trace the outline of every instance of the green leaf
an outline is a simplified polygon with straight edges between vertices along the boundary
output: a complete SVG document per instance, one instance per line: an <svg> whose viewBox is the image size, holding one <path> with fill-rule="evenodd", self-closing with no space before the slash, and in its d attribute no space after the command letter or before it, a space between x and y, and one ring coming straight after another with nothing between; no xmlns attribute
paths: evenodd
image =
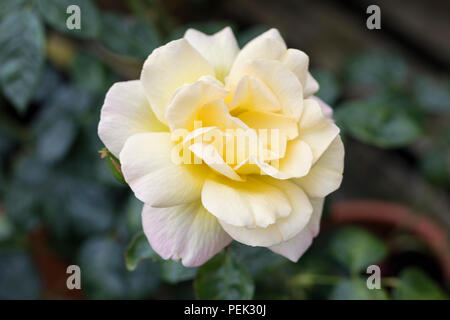
<svg viewBox="0 0 450 320"><path fill-rule="evenodd" d="M53 162L58 160L65 156L75 139L76 133L76 127L72 119L65 117L59 117L52 122L46 123L49 125L39 132L36 143L37 153L40 160L47 162Z"/></svg>
<svg viewBox="0 0 450 320"><path fill-rule="evenodd" d="M163 262L162 267L161 273L163 280L171 284L175 284L183 281L190 280L194 279L198 268L192 267L185 267L179 262L168 260Z"/></svg>
<svg viewBox="0 0 450 320"><path fill-rule="evenodd" d="M134 235L142 230L142 215L143 203L132 194L129 198L125 208L125 217L127 230L130 234Z"/></svg>
<svg viewBox="0 0 450 320"><path fill-rule="evenodd" d="M136 299L149 298L151 293L157 288L160 282L160 272L158 264L147 261L143 262L134 272L128 272L125 267L122 258L123 247L117 240L103 237L95 237L87 240L81 248L78 258L78 262L82 271L84 289L90 299Z"/></svg>
<svg viewBox="0 0 450 320"><path fill-rule="evenodd" d="M6 241L11 238L14 233L14 226L11 222L9 218L1 211L0 212L0 243Z"/></svg>
<svg viewBox="0 0 450 320"><path fill-rule="evenodd" d="M45 21L58 31L64 32L77 37L86 38L90 38L95 37L99 34L100 30L99 14L94 4L89 0L37 0L38 8ZM67 8L71 5L77 5L80 9L80 29L68 29L66 22L68 18L73 14L67 14Z"/></svg>
<svg viewBox="0 0 450 320"><path fill-rule="evenodd" d="M379 102L355 101L344 104L335 111L335 118L338 125L355 138L363 142L385 148L398 147L408 145L418 139L422 133L422 129L417 120L404 110L399 109L397 106Z"/></svg>
<svg viewBox="0 0 450 320"><path fill-rule="evenodd" d="M14 181L9 184L5 194L2 196L2 200L5 207L5 211L9 218L18 228L26 230L31 230L39 225L40 221L37 210L38 194L37 196L36 188L17 181Z"/></svg>
<svg viewBox="0 0 450 320"><path fill-rule="evenodd" d="M199 299L212 299L217 300L222 299L226 300L241 299L252 299L254 292L254 287L253 280L243 266L236 261L229 252L221 252L212 259L198 269L196 278L194 283L196 294Z"/></svg>
<svg viewBox="0 0 450 320"><path fill-rule="evenodd" d="M63 81L62 76L56 69L49 64L46 64L43 70L43 72L39 82L36 88L35 93L33 97L33 101L40 105L40 104L45 102L57 92L60 86Z"/></svg>
<svg viewBox="0 0 450 320"><path fill-rule="evenodd" d="M369 290L366 284L366 280L362 278L354 278L350 279L343 279L334 287L329 296L329 300L384 300L388 299L387 293L382 289L375 289Z"/></svg>
<svg viewBox="0 0 450 320"><path fill-rule="evenodd" d="M358 273L366 269L370 265L384 259L387 254L387 250L383 242L379 240L371 234L362 229L351 227L346 227L340 230L332 237L330 248L332 256L343 266L347 267L353 274Z"/></svg>
<svg viewBox="0 0 450 320"><path fill-rule="evenodd" d="M129 271L134 271L140 263L144 260L149 259L156 260L160 260L159 256L151 247L144 233L140 232L134 236L131 242L127 248L125 254L126 266Z"/></svg>
<svg viewBox="0 0 450 320"><path fill-rule="evenodd" d="M77 86L83 89L87 90L91 92L99 92L103 93L107 90L106 86L108 82L106 78L106 71L102 63L92 55L82 52L84 53L77 53L70 67L70 74L73 81Z"/></svg>
<svg viewBox="0 0 450 320"><path fill-rule="evenodd" d="M439 300L448 299L447 295L443 292L441 288L427 275L419 269L415 268L407 268L401 272L399 277L400 283L397 287L394 288L393 294L393 298L397 300Z"/></svg>
<svg viewBox="0 0 450 320"><path fill-rule="evenodd" d="M0 299L39 299L41 296L41 285L37 271L29 256L20 249L0 249Z"/></svg>
<svg viewBox="0 0 450 320"><path fill-rule="evenodd" d="M75 176L71 176L61 177L60 183L55 183L55 190L57 186L62 191L54 190L51 194L54 196L60 194L62 200L60 202L64 209L62 211L67 213L66 219L69 218L73 228L79 235L84 236L101 233L110 229L115 215L114 206L111 199L112 195L100 185L91 180L80 179ZM72 191L77 189L77 192Z"/></svg>
<svg viewBox="0 0 450 320"><path fill-rule="evenodd" d="M38 16L31 10L26 9L11 12L1 19L0 26L0 85L4 94L11 102L19 113L25 112L39 79L44 59L44 29Z"/></svg>
<svg viewBox="0 0 450 320"><path fill-rule="evenodd" d="M112 13L104 13L102 16L102 22L103 26L100 38L101 43L110 50L118 54L137 58L144 60L152 51L152 50L160 45L160 38L156 29L155 26L148 21L139 19L134 19L116 14Z"/></svg>
<svg viewBox="0 0 450 320"><path fill-rule="evenodd" d="M24 8L25 4L29 3L29 1L25 0L2 0L0 3L0 18L6 17L9 14L15 11L18 11Z"/></svg>
<svg viewBox="0 0 450 320"><path fill-rule="evenodd" d="M445 186L450 184L450 170L449 153L448 148L440 149L442 148L434 148L436 149L428 150L422 156L420 166L421 170L424 175L429 181L437 186L445 187Z"/></svg>
<svg viewBox="0 0 450 320"><path fill-rule="evenodd" d="M417 100L421 108L426 111L439 114L441 113L448 114L450 113L450 81L445 81L439 82L427 76L419 76L414 83L414 89L413 93Z"/></svg>
<svg viewBox="0 0 450 320"><path fill-rule="evenodd" d="M289 261L283 257L279 255L274 253L266 248L262 247L253 247L241 244L235 241L232 244L233 255L238 263L245 265L246 269L253 278L265 277L269 273L285 265Z"/></svg>
<svg viewBox="0 0 450 320"><path fill-rule="evenodd" d="M401 86L405 84L408 76L408 67L401 56L380 52L374 52L376 53L365 54L352 58L350 62L346 67L345 74L345 79L347 83L354 88L366 88L378 90L386 90L395 87Z"/></svg>

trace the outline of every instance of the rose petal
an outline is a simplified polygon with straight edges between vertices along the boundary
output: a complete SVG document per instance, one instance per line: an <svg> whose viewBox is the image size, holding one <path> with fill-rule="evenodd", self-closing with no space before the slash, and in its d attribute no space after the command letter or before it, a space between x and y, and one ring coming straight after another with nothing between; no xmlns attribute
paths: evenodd
<svg viewBox="0 0 450 320"><path fill-rule="evenodd" d="M231 101L229 104L229 109L235 113L239 113L243 111L253 111L251 110L259 111L276 112L281 110L280 104L277 98L271 90L259 79L255 77L244 75L230 92ZM227 87L232 87L234 84L227 82Z"/></svg>
<svg viewBox="0 0 450 320"><path fill-rule="evenodd" d="M171 129L185 128L189 130L193 130L196 113L200 107L209 102L218 98L222 98L226 96L227 92L219 81L209 76L205 76L191 84L186 84L177 89L172 98L168 104L165 117ZM203 123L202 126L206 126Z"/></svg>
<svg viewBox="0 0 450 320"><path fill-rule="evenodd" d="M260 181L275 188L283 193L288 199L287 203L289 203L292 209L289 215L283 217L279 217L276 222L265 227L254 227L256 228L241 227L230 224L220 218L219 221L224 229L233 239L250 246L272 246L291 239L300 231L304 228L310 219L313 210L309 200L305 193L297 186L293 183L287 180L282 181L267 177L263 178L261 176ZM249 198L248 204L252 205L255 201L259 206L266 205L269 209L273 204L275 199L271 194L262 189L259 193L255 194L253 198ZM222 203L222 205L231 207L228 213L236 215L233 209L238 209L242 211L245 207L240 209L235 206L230 206L230 204ZM278 206L284 206L287 204L279 202ZM232 201L239 201L233 198ZM203 201L203 193L202 191L202 203Z"/></svg>
<svg viewBox="0 0 450 320"><path fill-rule="evenodd" d="M222 176L211 176L206 180L202 190L202 203L206 209L218 218L229 225L240 227L254 227L258 226L265 227L273 223L279 218L286 217L291 211L291 206L288 199L284 193L277 188L258 179L249 176L245 182L241 182L233 181Z"/></svg>
<svg viewBox="0 0 450 320"><path fill-rule="evenodd" d="M326 117L325 117L319 104L316 100L310 99L306 99L304 102L304 111L298 124L299 130L299 138L306 142L310 146L313 153L313 163L315 163L327 149L331 143L339 133L340 129Z"/></svg>
<svg viewBox="0 0 450 320"><path fill-rule="evenodd" d="M310 73L308 72L307 74L306 83L304 86L303 90L304 94L304 97L307 98L314 94L315 93L319 90L319 86L318 82L314 79Z"/></svg>
<svg viewBox="0 0 450 320"><path fill-rule="evenodd" d="M231 238L225 233L215 217L205 210L199 201L183 205L165 208L154 208L147 204L143 206L142 221L144 231L153 249L164 259L181 260L182 264L189 267L198 266L204 263L220 251L231 242Z"/></svg>
<svg viewBox="0 0 450 320"><path fill-rule="evenodd" d="M181 163L177 164L174 158L175 143L171 139L171 133L143 133L134 135L127 140L120 155L120 159L125 180L128 183L138 199L150 205L157 207L164 207L182 204L189 203L200 198L202 185L208 172L207 168L203 165L193 164L189 165Z"/></svg>
<svg viewBox="0 0 450 320"><path fill-rule="evenodd" d="M195 155L201 159L211 168L215 171L233 180L239 181L243 181L243 179L225 162L223 158L218 151L212 144L202 143L195 143L188 148L195 154Z"/></svg>
<svg viewBox="0 0 450 320"><path fill-rule="evenodd" d="M319 104L322 110L322 112L329 120L334 122L332 118L333 116L333 109L326 103L318 97L317 96L313 96L310 98L316 100Z"/></svg>
<svg viewBox="0 0 450 320"><path fill-rule="evenodd" d="M270 250L283 256L289 259L294 262L297 262L298 260L310 246L314 237L318 234L319 230L320 223L320 219L322 215L323 208L324 198L309 198L313 208L313 212L311 218L306 227L295 236L291 239L287 241L274 246L269 247Z"/></svg>
<svg viewBox="0 0 450 320"><path fill-rule="evenodd" d="M259 59L279 60L287 49L286 45L278 30L276 29L270 29L252 40L244 46L237 56L234 63L230 73L230 77L234 72L238 72L242 65L252 60Z"/></svg>
<svg viewBox="0 0 450 320"><path fill-rule="evenodd" d="M314 165L306 176L292 180L303 189L311 197L323 197L338 189L341 183L344 164L344 147L340 136L337 136L333 141L328 148Z"/></svg>
<svg viewBox="0 0 450 320"><path fill-rule="evenodd" d="M256 158L256 163L264 173L278 179L284 180L294 178L304 177L310 170L312 163L312 154L311 149L308 144L299 139L288 141L286 148L286 153L284 157L278 161L277 166L263 162Z"/></svg>
<svg viewBox="0 0 450 320"><path fill-rule="evenodd" d="M195 29L188 29L185 34L184 37L214 68L217 79L223 81L228 74L239 51L238 45L231 28L227 27L212 35L207 35Z"/></svg>
<svg viewBox="0 0 450 320"><path fill-rule="evenodd" d="M101 112L98 130L98 135L107 148L118 158L126 140L131 136L137 133L159 131L166 131L169 129L159 121L155 116L152 110L139 80L120 82L114 84L107 93L105 99Z"/></svg>
<svg viewBox="0 0 450 320"><path fill-rule="evenodd" d="M196 50L192 47L186 39L181 39L172 41L165 45L154 50L147 59L144 64L141 75L141 80L147 96L150 102L151 107L160 121L167 124L165 117L165 111L168 103L172 95L176 89L185 84L194 82L202 76L208 75L214 77L215 73L213 68L203 56Z"/></svg>
<svg viewBox="0 0 450 320"><path fill-rule="evenodd" d="M230 83L236 83L246 75L255 77L261 80L273 93L277 98L281 106L282 114L291 117L297 121L300 117L303 107L303 100L302 85L295 75L285 66L281 62L272 60L262 60L252 60L242 65L242 67L230 76Z"/></svg>
<svg viewBox="0 0 450 320"><path fill-rule="evenodd" d="M293 49L289 48L281 58L281 62L293 72L297 77L301 83L304 89L305 87L307 78L309 62L309 57L304 52L297 49Z"/></svg>

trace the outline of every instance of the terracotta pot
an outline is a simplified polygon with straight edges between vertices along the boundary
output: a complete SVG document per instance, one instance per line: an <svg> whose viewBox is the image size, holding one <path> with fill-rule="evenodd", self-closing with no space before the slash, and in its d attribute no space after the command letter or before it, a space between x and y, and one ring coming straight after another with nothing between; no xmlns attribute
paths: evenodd
<svg viewBox="0 0 450 320"><path fill-rule="evenodd" d="M349 223L354 224L361 224L389 228L400 228L408 231L424 242L428 247L439 263L442 275L448 285L450 282L450 246L447 231L426 215L419 213L399 204L392 203L374 200L346 200L337 202L332 204L330 210L330 215L327 221L326 226Z"/></svg>
<svg viewBox="0 0 450 320"><path fill-rule="evenodd" d="M43 286L44 298L49 299L76 299L74 300L85 299L82 290L76 290L78 289L69 290L66 285L67 278L71 275L66 273L67 268L70 264L65 261L55 254L48 245L48 237L47 232L43 229L39 229L29 234L29 240L32 256L40 275Z"/></svg>

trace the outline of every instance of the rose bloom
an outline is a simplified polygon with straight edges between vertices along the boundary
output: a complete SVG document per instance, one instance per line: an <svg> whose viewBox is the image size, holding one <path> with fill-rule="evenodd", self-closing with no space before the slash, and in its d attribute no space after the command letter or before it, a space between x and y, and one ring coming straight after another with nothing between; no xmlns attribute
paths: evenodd
<svg viewBox="0 0 450 320"><path fill-rule="evenodd" d="M200 266L234 240L250 246L263 246L295 262L304 253L318 233L324 198L339 187L342 179L344 151L338 128L331 119L331 109L312 95L320 88L308 71L309 59L303 51L288 48L277 30L272 29L252 40L240 50L231 29L228 27L211 36L192 29L188 30L182 39L176 40L154 50L144 63L140 79L116 83L108 91L101 112L98 134L105 146L120 159L123 175L136 197L144 202L142 217L144 231L153 249L164 259L180 260L186 266ZM236 142L243 133L252 139L241 139L241 145ZM242 145L241 152L234 152Z"/></svg>

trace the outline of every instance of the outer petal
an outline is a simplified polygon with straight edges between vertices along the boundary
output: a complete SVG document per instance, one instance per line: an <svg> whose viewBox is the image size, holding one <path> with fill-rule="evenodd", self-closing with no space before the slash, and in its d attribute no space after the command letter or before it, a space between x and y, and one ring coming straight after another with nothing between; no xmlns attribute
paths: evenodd
<svg viewBox="0 0 450 320"><path fill-rule="evenodd" d="M120 159L125 180L130 186L137 198L147 204L157 207L165 207L189 203L200 198L201 190L205 177L208 172L203 165L194 165L176 164L171 154L176 150L174 142L171 139L170 133L143 133L132 136L127 141L120 155Z"/></svg>
<svg viewBox="0 0 450 320"><path fill-rule="evenodd" d="M197 201L189 204L165 208L154 208L147 204L144 205L142 216L142 222L144 231L152 247L162 258L166 259L181 260L182 264L189 267L198 266L204 263L226 246L231 242L231 238L223 231L216 218L204 209L200 202Z"/></svg>
<svg viewBox="0 0 450 320"><path fill-rule="evenodd" d="M297 49L293 49L289 48L281 58L281 62L293 72L297 77L301 83L305 88L307 79L309 62L309 58L304 52Z"/></svg>
<svg viewBox="0 0 450 320"><path fill-rule="evenodd" d="M314 79L310 73L308 72L306 80L306 84L304 86L304 90L303 88L304 93L304 97L307 98L315 93L319 90L319 86L318 82Z"/></svg>
<svg viewBox="0 0 450 320"><path fill-rule="evenodd" d="M188 29L184 36L193 47L200 52L201 55L214 67L216 78L222 81L228 74L239 51L238 45L231 28L227 27L212 35L207 35L195 29Z"/></svg>
<svg viewBox="0 0 450 320"><path fill-rule="evenodd" d="M202 76L206 75L215 76L213 67L185 39L180 39L171 42L161 47L154 50L147 59L144 64L141 75L141 80L147 96L150 102L151 107L160 121L167 124L165 117L165 109L172 95L176 89L185 84L194 82Z"/></svg>
<svg viewBox="0 0 450 320"><path fill-rule="evenodd" d="M318 234L320 225L320 219L322 215L323 208L324 198L314 198L309 200L313 207L313 212L310 220L305 228L301 231L294 237L287 241L274 246L269 247L270 250L283 256L289 259L294 262L297 262L298 260L310 246L314 237Z"/></svg>
<svg viewBox="0 0 450 320"><path fill-rule="evenodd" d="M309 61L309 57L303 52L299 50L295 49L288 49L281 59L281 62L291 70L297 77L301 83L303 88L303 92L304 98L308 98L319 90L319 84L312 76L308 71Z"/></svg>
<svg viewBox="0 0 450 320"><path fill-rule="evenodd" d="M264 33L247 43L237 56L231 71L230 76L241 68L243 64L249 61L257 59L279 60L286 51L287 49L286 45L278 30L276 29L270 29Z"/></svg>
<svg viewBox="0 0 450 320"><path fill-rule="evenodd" d="M329 146L339 133L340 129L323 114L322 109L317 101L313 99L306 99L304 102L304 111L298 124L299 130L299 138L306 142L311 147L313 154L313 163L315 163Z"/></svg>
<svg viewBox="0 0 450 320"><path fill-rule="evenodd" d="M131 136L137 133L159 131L166 131L169 129L159 121L155 116L152 110L139 80L120 82L114 84L109 90L106 96L101 112L98 130L99 137L108 149L117 157L118 157L126 140Z"/></svg>
<svg viewBox="0 0 450 320"><path fill-rule="evenodd" d="M292 208L292 212L286 217L277 219L275 223L264 228L260 227L253 228L239 227L226 223L219 218L220 223L224 229L233 239L245 244L253 246L273 246L291 239L300 231L305 227L310 219L313 209L309 200L305 193L297 186L291 182L286 180L282 181L271 178L261 178L264 182L269 183L284 193L287 197ZM270 201L270 196L264 195Z"/></svg>
<svg viewBox="0 0 450 320"><path fill-rule="evenodd" d="M323 197L338 189L341 183L344 164L344 147L340 136L337 136L320 158L313 166L308 174L304 177L292 180L298 185L301 186L310 197Z"/></svg>
<svg viewBox="0 0 450 320"><path fill-rule="evenodd" d="M202 192L202 202L205 208L219 219L231 226L253 228L257 226L264 227L274 223L277 219L288 216L292 209L289 200L283 192L277 188L252 177L248 177L247 181L243 182L233 181L221 176L211 176L205 182Z"/></svg>
<svg viewBox="0 0 450 320"><path fill-rule="evenodd" d="M317 96L313 96L310 98L316 100L319 104L322 110L322 112L325 116L326 117L332 121L333 121L333 109L326 103L318 97Z"/></svg>

